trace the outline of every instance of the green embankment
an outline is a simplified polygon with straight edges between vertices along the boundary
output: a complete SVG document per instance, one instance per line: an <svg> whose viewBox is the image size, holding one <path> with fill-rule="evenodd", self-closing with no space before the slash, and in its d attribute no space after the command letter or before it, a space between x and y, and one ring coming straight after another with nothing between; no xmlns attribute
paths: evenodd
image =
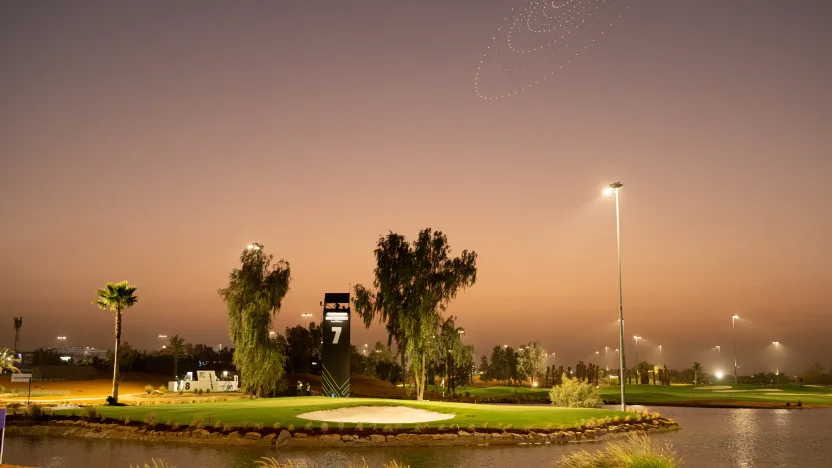
<svg viewBox="0 0 832 468"><path fill-rule="evenodd" d="M601 409L573 409L548 406L527 406L495 405L441 402L425 402L377 399L335 399L324 397L292 397L271 399L241 400L227 402L183 404L151 406L96 407L97 413L108 418L128 418L132 421L142 421L151 413L158 423L172 422L188 425L198 418L205 424L215 425L217 421L237 427L261 424L268 428L279 422L283 428L291 424L300 429L309 421L296 416L307 412L357 406L406 406L455 415L452 419L427 423L432 427L457 425L461 428L467 428L472 424L477 428L483 428L486 422L490 428L511 425L515 428L557 428L562 425L567 428L576 426L579 420L599 419L607 417L626 416L626 413ZM56 411L57 416L73 414L71 410ZM311 421L318 428L323 421ZM420 424L402 424L403 427L413 427ZM354 423L345 423L345 427L355 427ZM74 410L76 415L82 415L81 410ZM329 427L334 427L338 424L330 422Z"/></svg>

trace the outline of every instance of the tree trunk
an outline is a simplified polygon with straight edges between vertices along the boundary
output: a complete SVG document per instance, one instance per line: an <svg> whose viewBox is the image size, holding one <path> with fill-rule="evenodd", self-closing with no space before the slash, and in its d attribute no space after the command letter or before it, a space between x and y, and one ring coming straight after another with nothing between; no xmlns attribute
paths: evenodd
<svg viewBox="0 0 832 468"><path fill-rule="evenodd" d="M118 401L118 361L121 336L121 328L122 314L121 310L116 310L115 327L115 347L113 357L113 377L112 396L114 401Z"/></svg>
<svg viewBox="0 0 832 468"><path fill-rule="evenodd" d="M174 375L174 379L177 379L178 373L178 354L174 354Z"/></svg>

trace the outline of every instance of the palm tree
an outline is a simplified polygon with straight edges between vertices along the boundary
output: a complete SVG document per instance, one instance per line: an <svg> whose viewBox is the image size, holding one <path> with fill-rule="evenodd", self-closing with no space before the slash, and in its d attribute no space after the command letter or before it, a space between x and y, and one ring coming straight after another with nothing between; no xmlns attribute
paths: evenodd
<svg viewBox="0 0 832 468"><path fill-rule="evenodd" d="M177 334L171 337L169 343L165 349L166 353L173 356L174 364L173 372L174 378L178 378L178 360L183 354L187 354L190 347L186 342L185 339Z"/></svg>
<svg viewBox="0 0 832 468"><path fill-rule="evenodd" d="M694 373L694 385L697 385L699 381L699 377L702 373L703 369L701 363L697 362L694 362L692 368L692 369Z"/></svg>
<svg viewBox="0 0 832 468"><path fill-rule="evenodd" d="M18 351L19 337L20 330L22 326L22 317L14 317L14 321L15 337L14 351L16 352Z"/></svg>
<svg viewBox="0 0 832 468"><path fill-rule="evenodd" d="M13 352L6 348L0 348L0 372L8 370L13 373L18 373L21 371L14 365L20 362L19 361Z"/></svg>
<svg viewBox="0 0 832 468"><path fill-rule="evenodd" d="M128 285L128 281L124 281L117 283L107 283L104 289L99 289L96 293L98 299L91 303L103 310L115 311L115 348L113 354L113 381L112 398L116 403L118 400L118 364L119 348L121 340L122 325L122 314L124 310L135 305L138 301L138 297L134 296L137 287Z"/></svg>

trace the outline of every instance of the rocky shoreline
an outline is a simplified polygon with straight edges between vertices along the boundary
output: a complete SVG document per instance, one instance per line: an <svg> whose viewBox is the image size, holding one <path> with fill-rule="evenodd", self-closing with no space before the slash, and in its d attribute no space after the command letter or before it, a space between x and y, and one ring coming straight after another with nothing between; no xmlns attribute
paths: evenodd
<svg viewBox="0 0 832 468"><path fill-rule="evenodd" d="M130 440L152 442L165 442L216 445L237 445L309 447L379 447L457 445L504 445L559 444L599 441L631 432L654 432L679 430L678 424L671 419L651 418L640 421L618 422L591 428L586 427L563 430L537 431L502 430L497 429L463 430L410 430L389 432L368 430L357 431L353 429L321 431L300 429L291 431L287 429L261 431L240 429L224 431L207 428L156 429L145 426L134 426L115 423L102 423L80 420L65 420L45 422L13 422L6 427L7 436L77 437L87 439Z"/></svg>

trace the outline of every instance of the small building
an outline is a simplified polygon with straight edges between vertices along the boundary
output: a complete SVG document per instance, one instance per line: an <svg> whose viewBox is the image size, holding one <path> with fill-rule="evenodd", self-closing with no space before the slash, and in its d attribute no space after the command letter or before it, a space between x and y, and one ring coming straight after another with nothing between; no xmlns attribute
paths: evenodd
<svg viewBox="0 0 832 468"><path fill-rule="evenodd" d="M238 392L239 384L238 376L228 376L228 372L223 372L223 379L218 378L215 371L197 371L197 379L193 380L193 372L187 372L183 378L177 381L170 381L168 385L168 390L172 392L198 392L199 390L213 392Z"/></svg>

